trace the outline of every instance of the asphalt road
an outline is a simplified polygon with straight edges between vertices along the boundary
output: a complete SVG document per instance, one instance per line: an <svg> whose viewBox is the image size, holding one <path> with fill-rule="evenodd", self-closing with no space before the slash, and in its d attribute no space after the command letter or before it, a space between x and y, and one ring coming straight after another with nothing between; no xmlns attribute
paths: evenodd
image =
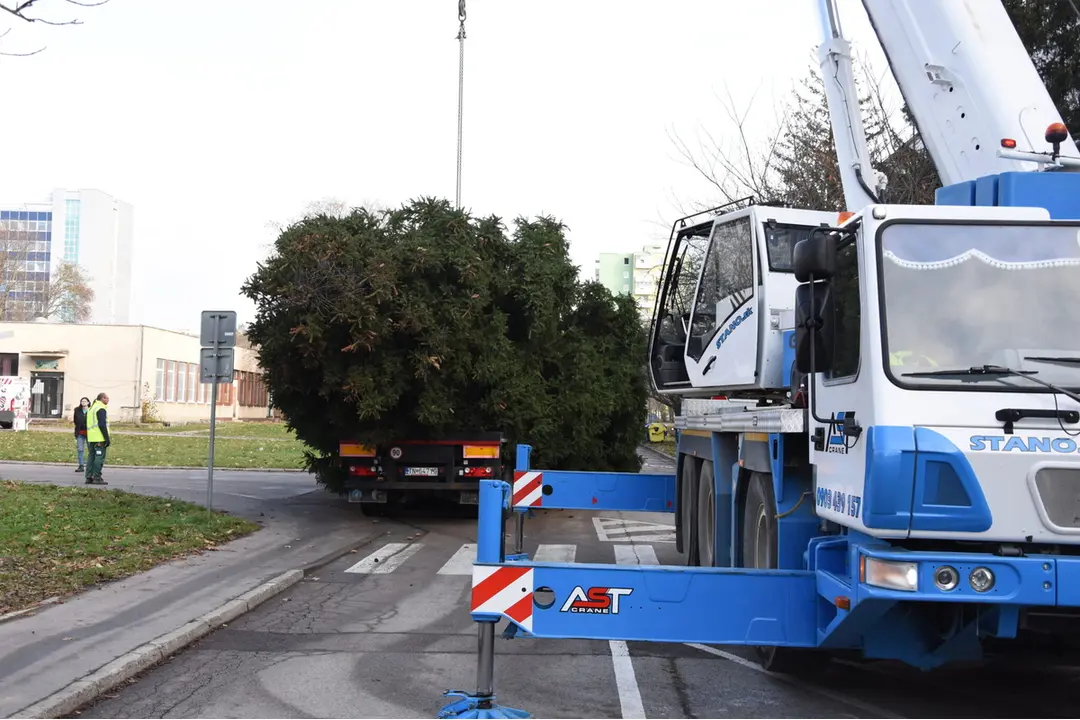
<svg viewBox="0 0 1080 720"><path fill-rule="evenodd" d="M445 702L444 689L475 687L476 633L468 614L471 555L476 520L415 517L379 521L387 534L358 552L339 559L289 591L206 638L118 692L81 711L80 717L432 717ZM818 682L805 682L766 673L749 660L749 650L669 644L498 639L495 688L501 702L546 717L1072 717L1080 690L1080 677L1071 671L1016 666L922 674L887 664L835 663ZM527 523L526 548L530 556L562 561L678 564L670 516L597 512L546 511ZM253 479L235 481L230 489L275 488Z"/></svg>
<svg viewBox="0 0 1080 720"><path fill-rule="evenodd" d="M214 508L234 514L255 517L269 509L281 506L281 501L311 493L317 487L312 475L299 472L245 471L214 470ZM154 468L110 468L106 465L103 475L109 484L105 489L116 489L158 496L168 496L202 505L206 502L207 470L158 469ZM5 479L69 485L83 485L84 474L75 472L75 466L39 465L0 462L0 479ZM330 498L326 493L319 493L321 497Z"/></svg>

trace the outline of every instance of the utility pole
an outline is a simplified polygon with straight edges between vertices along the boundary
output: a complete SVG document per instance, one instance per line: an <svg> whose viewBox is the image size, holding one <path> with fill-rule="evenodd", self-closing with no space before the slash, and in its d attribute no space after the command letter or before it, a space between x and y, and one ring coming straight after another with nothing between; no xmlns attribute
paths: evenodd
<svg viewBox="0 0 1080 720"><path fill-rule="evenodd" d="M458 102L457 151L456 200L457 209L461 208L462 158L463 122L463 98L464 76L464 42L466 37L465 26L466 13L465 0L458 0L458 9L459 31L457 37L459 44L459 77Z"/></svg>

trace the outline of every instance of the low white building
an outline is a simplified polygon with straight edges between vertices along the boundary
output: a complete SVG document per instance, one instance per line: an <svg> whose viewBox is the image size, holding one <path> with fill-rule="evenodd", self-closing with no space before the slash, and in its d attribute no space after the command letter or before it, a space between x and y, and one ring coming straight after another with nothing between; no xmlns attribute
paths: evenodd
<svg viewBox="0 0 1080 720"><path fill-rule="evenodd" d="M94 398L100 391L110 395L110 418L117 422L156 420L175 423L209 420L212 387L199 381L199 336L146 326L44 323L0 323L0 376L15 375L30 379L32 398L30 418L69 420L81 397ZM259 419L269 417L268 398L255 352L241 335L237 338L233 383L218 386L217 417L223 420Z"/></svg>

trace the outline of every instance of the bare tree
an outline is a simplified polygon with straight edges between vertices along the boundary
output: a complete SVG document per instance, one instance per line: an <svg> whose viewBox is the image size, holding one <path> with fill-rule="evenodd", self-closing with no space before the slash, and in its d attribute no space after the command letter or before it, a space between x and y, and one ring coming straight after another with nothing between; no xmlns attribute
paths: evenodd
<svg viewBox="0 0 1080 720"><path fill-rule="evenodd" d="M708 181L722 202L730 202L744 196L754 196L759 202L820 210L844 210L844 197L822 77L815 67L794 88L791 100L779 111L772 138L757 147L749 138L746 120L750 109L738 114L730 97L723 108L734 127L727 146L718 142L708 133L695 152L677 136L673 140L682 157ZM928 204L933 202L934 191L940 184L932 161L922 145L916 128L905 108L897 110L889 106L884 89L884 76L871 74L867 61L856 61L857 84L864 93L860 100L872 163L889 177L888 203Z"/></svg>
<svg viewBox="0 0 1080 720"><path fill-rule="evenodd" d="M68 322L83 322L89 319L94 295L85 272L79 266L69 263L62 263L52 272L50 268L50 260L46 260L48 244L36 231L25 229L25 225L15 221L7 221L6 225L0 227L0 321L31 321L41 317L58 317Z"/></svg>
<svg viewBox="0 0 1080 720"><path fill-rule="evenodd" d="M82 21L78 18L63 20L50 19L39 15L38 11L45 4L45 0L7 0L0 2L0 11L28 23L38 23L55 26L70 25L81 25ZM67 4L84 8L100 6L106 4L110 0L62 0ZM47 48L43 46L36 50L25 53L0 52L0 55L23 57L38 54ZM1 40L11 32L10 28L0 34Z"/></svg>
<svg viewBox="0 0 1080 720"><path fill-rule="evenodd" d="M66 322L79 323L88 321L92 313L92 304L96 294L90 285L90 279L82 268L76 264L63 262L51 276L45 292L41 297L37 306L37 317L52 318L56 317Z"/></svg>
<svg viewBox="0 0 1080 720"><path fill-rule="evenodd" d="M7 225L0 224L0 320L14 320L23 316L33 294L44 288L36 286L37 276L30 273L34 268L31 258L37 247L36 234L22 230L16 224L12 223Z"/></svg>

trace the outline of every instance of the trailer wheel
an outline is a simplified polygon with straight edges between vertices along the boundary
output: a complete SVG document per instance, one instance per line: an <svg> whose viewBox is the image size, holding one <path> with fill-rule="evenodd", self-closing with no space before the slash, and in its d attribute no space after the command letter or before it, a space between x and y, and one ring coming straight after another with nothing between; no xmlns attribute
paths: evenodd
<svg viewBox="0 0 1080 720"><path fill-rule="evenodd" d="M771 477L760 472L751 472L744 500L742 531L742 567L765 569L776 568L778 564L776 504ZM804 677L821 673L829 664L820 652L801 648L754 646L756 656L763 668L770 671Z"/></svg>
<svg viewBox="0 0 1080 720"><path fill-rule="evenodd" d="M696 537L699 565L705 567L715 567L715 544L716 522L715 493L715 479L712 461L704 461L701 465L701 469L698 482Z"/></svg>
<svg viewBox="0 0 1080 720"><path fill-rule="evenodd" d="M687 566L695 566L699 564L697 541L696 503L698 474L696 461L692 456L684 455L682 464L679 503L679 509L681 532L682 550Z"/></svg>

